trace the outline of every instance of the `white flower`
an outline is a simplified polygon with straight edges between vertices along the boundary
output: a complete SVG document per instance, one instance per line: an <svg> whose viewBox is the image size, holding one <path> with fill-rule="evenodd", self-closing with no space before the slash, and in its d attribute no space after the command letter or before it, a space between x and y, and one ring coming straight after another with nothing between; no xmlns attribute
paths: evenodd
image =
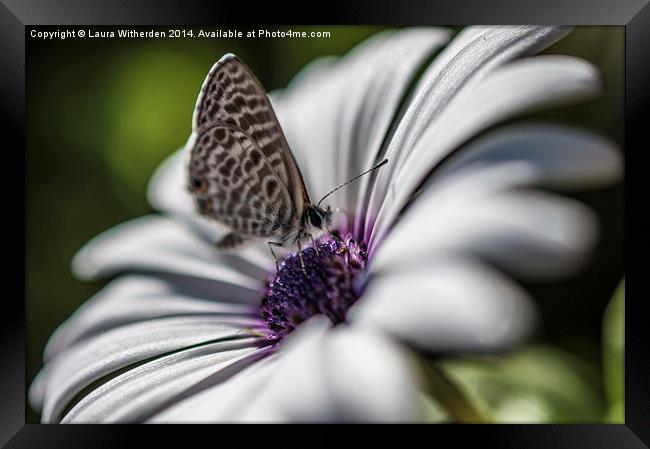
<svg viewBox="0 0 650 449"><path fill-rule="evenodd" d="M32 404L42 410L43 422L142 422L285 421L390 421L422 419L419 379L407 347L438 353L499 351L513 346L527 338L536 320L533 303L524 291L494 266L528 279L568 275L582 264L596 235L593 213L575 201L533 188L582 188L610 183L620 175L621 163L612 144L599 136L570 128L535 123L491 129L492 125L526 111L587 98L600 90L598 73L588 62L568 56L530 56L566 35L570 30L559 26L468 27L448 44L449 32L437 29L409 29L378 34L341 58L321 58L304 69L284 91L272 94L274 106L314 199L387 156L390 164L331 196L331 204L351 213L339 229L349 229L359 245L367 244L365 267L353 280L365 290L335 328L323 314L311 317L278 342L251 330L265 327L258 309L273 263L264 243L232 256L220 253L212 245L225 230L197 218L186 186L185 150L170 157L157 172L150 186L150 202L164 214L133 220L104 233L85 246L74 259L75 272L86 279L121 274L59 327L47 345L44 367L29 391ZM428 56L446 45L410 91L409 84Z"/></svg>

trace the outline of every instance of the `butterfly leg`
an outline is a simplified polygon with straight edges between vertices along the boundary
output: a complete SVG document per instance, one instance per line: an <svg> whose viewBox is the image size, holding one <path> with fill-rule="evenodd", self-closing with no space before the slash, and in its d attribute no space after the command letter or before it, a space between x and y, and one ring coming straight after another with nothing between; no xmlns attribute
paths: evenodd
<svg viewBox="0 0 650 449"><path fill-rule="evenodd" d="M304 275L307 276L307 274L303 258L302 253L302 245L300 240L299 239L296 241L298 249L298 254L301 265L301 269L302 269Z"/></svg>
<svg viewBox="0 0 650 449"><path fill-rule="evenodd" d="M267 243L269 247L271 253L274 259L276 268L276 272L279 271L279 265L278 260L274 251L273 250L273 246L280 247L284 246L283 245L283 244L275 242L269 241Z"/></svg>
<svg viewBox="0 0 650 449"><path fill-rule="evenodd" d="M339 233L337 230L333 231L326 229L331 238L335 240L339 246L338 250L337 251L338 254L343 254L347 252L349 248L348 247L344 240L340 237Z"/></svg>
<svg viewBox="0 0 650 449"><path fill-rule="evenodd" d="M310 233L309 235L311 242L312 246L314 249L317 255L321 255L319 253L318 246L317 246L315 241L312 235Z"/></svg>

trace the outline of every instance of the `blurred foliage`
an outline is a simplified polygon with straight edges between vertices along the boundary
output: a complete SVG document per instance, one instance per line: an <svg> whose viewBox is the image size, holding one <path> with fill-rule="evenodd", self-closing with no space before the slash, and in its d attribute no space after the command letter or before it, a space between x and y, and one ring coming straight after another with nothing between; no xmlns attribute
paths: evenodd
<svg viewBox="0 0 650 449"><path fill-rule="evenodd" d="M607 413L606 420L613 423L625 423L625 410L624 406L625 394L625 381L624 377L625 361L624 353L625 337L625 284L623 281L618 288L606 310L603 322L603 367L604 385L609 405Z"/></svg>
<svg viewBox="0 0 650 449"><path fill-rule="evenodd" d="M418 359L423 382L424 392L427 399L423 404L424 411L427 421L436 422L481 423L492 423L496 421L490 414L486 406L468 394L462 386L445 372L438 363L428 363L422 359Z"/></svg>
<svg viewBox="0 0 650 449"><path fill-rule="evenodd" d="M42 351L49 336L74 310L104 284L74 280L69 267L74 253L90 238L120 222L151 212L145 198L148 179L160 160L184 144L190 133L190 123L196 96L207 71L222 54L229 51L239 54L258 76L268 91L283 87L307 62L322 55L341 55L383 27L320 27L294 27L299 30L332 31L332 38L296 39L88 39L46 40L27 39L27 249L27 386L41 366ZM603 407L599 369L594 368L600 355L602 313L609 297L603 285L610 271L617 281L623 276L617 255L610 257L594 279L580 285L584 298L574 297L568 305L560 295L534 292L549 297L551 324L543 332L553 338L553 344L569 345L579 337L581 342L570 349L586 359L580 361L561 349L539 346L512 357L482 365L475 362L450 366L451 372L472 380L471 388L489 384L510 399L506 400L487 393L483 400L498 411L498 416L511 416L516 412L539 420L545 415L561 421L575 420L582 421L596 420ZM586 58L601 69L606 88L604 95L590 102L536 115L541 118L581 124L623 143L623 27L581 27L544 52L570 54ZM562 400L555 383L544 387L542 377L531 375L537 369L576 388L571 397ZM514 386L506 388L486 367L500 370L500 378L510 376ZM591 374L583 378L571 370L579 366ZM517 378L517 371L531 372L530 379ZM37 415L28 407L28 421L38 421ZM576 316L586 317L572 324L562 320ZM615 208L613 218L604 221L617 228ZM542 398L541 392L551 392L550 398ZM592 399L579 398L594 391ZM429 410L440 410L430 403Z"/></svg>
<svg viewBox="0 0 650 449"><path fill-rule="evenodd" d="M501 357L484 357L471 360L449 360L444 365L444 369L452 379L456 380L468 396L491 415L498 422L545 423L588 423L601 422L605 408L600 371L598 367L582 358L557 347L542 345L536 345L525 348L517 353Z"/></svg>
<svg viewBox="0 0 650 449"><path fill-rule="evenodd" d="M425 403L429 418L435 421L450 421L449 415L454 416L461 422L485 422L489 415L494 422L545 423L596 423L601 422L624 423L624 307L625 289L622 281L606 310L603 321L603 346L602 355L603 369L585 358L555 346L543 345L531 345L517 352L502 356L488 356L469 359L450 359L442 362L440 367L431 363L428 373L434 373L437 369L441 374L434 376L433 388L428 388L432 398ZM448 397L463 394L465 399L455 398L450 407ZM456 414L461 403L460 411L469 410L473 413ZM446 385L438 379L447 377Z"/></svg>

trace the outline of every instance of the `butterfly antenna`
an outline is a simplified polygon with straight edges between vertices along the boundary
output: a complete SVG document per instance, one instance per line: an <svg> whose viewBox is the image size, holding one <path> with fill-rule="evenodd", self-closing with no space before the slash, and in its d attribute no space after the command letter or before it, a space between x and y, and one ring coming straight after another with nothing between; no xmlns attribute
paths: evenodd
<svg viewBox="0 0 650 449"><path fill-rule="evenodd" d="M338 186L329 192L324 196L320 200L317 205L318 208L323 201L323 200L335 192L348 184L369 173L379 168L387 163L389 159L385 159L379 163L366 171L356 176L344 183Z"/></svg>

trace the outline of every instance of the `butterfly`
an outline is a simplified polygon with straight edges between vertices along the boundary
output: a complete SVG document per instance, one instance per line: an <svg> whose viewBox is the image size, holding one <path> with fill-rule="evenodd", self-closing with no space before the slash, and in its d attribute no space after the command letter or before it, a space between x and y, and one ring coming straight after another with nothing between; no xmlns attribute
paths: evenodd
<svg viewBox="0 0 650 449"><path fill-rule="evenodd" d="M256 238L266 238L277 267L278 261L272 247L296 244L301 257L302 243L310 239L315 249L313 235L325 232L332 221L332 208L321 208L320 204L329 194L315 205L311 201L301 172L265 91L255 76L237 56L229 52L215 63L205 79L199 94L193 116L189 172L189 188L199 214L226 225L231 231L215 244L221 250L233 250Z"/></svg>

